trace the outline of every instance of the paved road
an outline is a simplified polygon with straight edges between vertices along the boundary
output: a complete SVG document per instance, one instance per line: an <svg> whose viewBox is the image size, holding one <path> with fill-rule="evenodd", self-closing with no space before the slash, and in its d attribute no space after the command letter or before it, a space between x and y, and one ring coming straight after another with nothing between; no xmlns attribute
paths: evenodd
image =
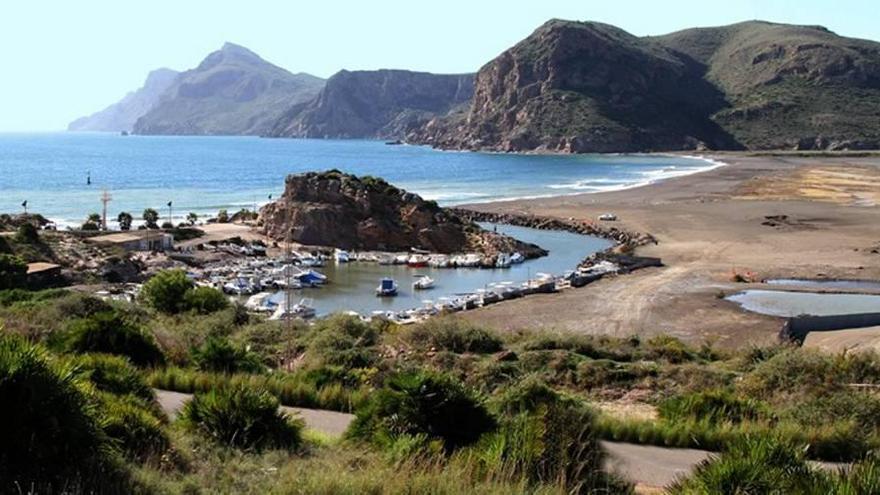
<svg viewBox="0 0 880 495"><path fill-rule="evenodd" d="M282 410L291 415L300 417L304 420L306 427L333 436L341 436L354 418L354 415L331 411L310 409L282 406ZM155 390L159 404L173 420L186 401L191 398L191 394L187 394L161 390Z"/></svg>
<svg viewBox="0 0 880 495"><path fill-rule="evenodd" d="M677 478L688 475L696 465L715 454L711 452L693 449L681 449L602 441L601 445L608 455L605 461L605 467L642 488L644 493L654 493L649 489L666 487ZM293 416L298 416L304 420L306 427L336 437L341 436L355 417L351 414L347 414L333 411L282 406L282 410ZM156 389L157 401L166 413L173 419L187 401L191 398L191 394L166 391ZM821 468L832 470L845 466L844 464L828 463L814 463Z"/></svg>

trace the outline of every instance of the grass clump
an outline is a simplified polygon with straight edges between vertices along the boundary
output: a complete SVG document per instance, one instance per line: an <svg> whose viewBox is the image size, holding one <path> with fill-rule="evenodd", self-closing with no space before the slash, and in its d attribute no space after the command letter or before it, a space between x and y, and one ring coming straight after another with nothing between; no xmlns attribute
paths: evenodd
<svg viewBox="0 0 880 495"><path fill-rule="evenodd" d="M707 390L674 396L662 402L658 408L659 416L663 419L670 422L683 421L690 421L707 422L711 424L730 423L741 423L745 421L753 421L769 419L773 416L766 405L753 399L743 398L738 397L726 390Z"/></svg>
<svg viewBox="0 0 880 495"><path fill-rule="evenodd" d="M265 368L257 355L248 351L245 347L232 344L227 338L210 337L198 348L193 350L191 354L198 368L203 371L212 372L229 373L248 372L257 373L262 372Z"/></svg>
<svg viewBox="0 0 880 495"><path fill-rule="evenodd" d="M186 429L199 433L221 444L246 449L282 448L289 449L297 447L301 441L302 422L290 420L285 413L279 412L279 401L266 390L238 386L218 389L205 393L196 393L191 401L186 404L181 413L180 420Z"/></svg>
<svg viewBox="0 0 880 495"><path fill-rule="evenodd" d="M387 379L384 386L373 394L368 403L357 412L357 416L349 431L350 436L388 446L400 437L423 435L430 440L440 440L447 451L477 442L480 436L494 428L495 421L481 402L459 382L446 375L424 372L404 372L393 375Z"/></svg>
<svg viewBox="0 0 880 495"><path fill-rule="evenodd" d="M409 334L409 340L423 347L449 351L456 353L494 353L503 349L503 344L500 338L484 328L472 324L460 319L452 318L436 318L415 326Z"/></svg>

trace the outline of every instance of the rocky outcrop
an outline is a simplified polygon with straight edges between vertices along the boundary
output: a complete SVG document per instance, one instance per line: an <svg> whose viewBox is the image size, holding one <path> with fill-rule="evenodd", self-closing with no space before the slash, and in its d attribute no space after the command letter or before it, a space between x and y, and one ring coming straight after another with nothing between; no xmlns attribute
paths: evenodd
<svg viewBox="0 0 880 495"><path fill-rule="evenodd" d="M289 239L302 244L362 250L407 251L413 248L439 253L478 252L489 255L505 252L520 251L529 258L547 254L542 249L493 232L489 232L430 201L395 187L381 179L368 176L360 177L335 171L291 175L287 177L283 196L278 200L263 207L259 213L264 234L278 241Z"/></svg>
<svg viewBox="0 0 880 495"><path fill-rule="evenodd" d="M202 135L261 135L267 133L285 110L291 106L313 99L324 85L322 79L303 73L293 74L264 60L246 48L228 43L220 49L210 54L194 69L181 73L163 95L159 102L135 123L134 132L139 134Z"/></svg>
<svg viewBox="0 0 880 495"><path fill-rule="evenodd" d="M312 101L291 107L275 124L268 135L275 137L327 138L370 138L393 139L401 138L438 115L444 115L457 106L469 102L473 92L473 74L443 75L400 70L352 71L343 70L330 78L317 98Z"/></svg>
<svg viewBox="0 0 880 495"><path fill-rule="evenodd" d="M132 131L136 121L152 109L157 103L164 92L171 86L178 75L177 71L165 68L161 68L150 72L144 84L140 89L130 92L121 100L94 114L80 118L70 123L68 127L68 131L102 131L113 132Z"/></svg>
<svg viewBox="0 0 880 495"><path fill-rule="evenodd" d="M750 22L715 28L694 29L657 37L639 38L614 27L598 23L552 20L481 68L476 77L474 99L466 111L438 118L408 134L408 140L443 148L512 151L611 152L702 149L862 149L876 147L880 140L880 43L845 38L819 27Z"/></svg>

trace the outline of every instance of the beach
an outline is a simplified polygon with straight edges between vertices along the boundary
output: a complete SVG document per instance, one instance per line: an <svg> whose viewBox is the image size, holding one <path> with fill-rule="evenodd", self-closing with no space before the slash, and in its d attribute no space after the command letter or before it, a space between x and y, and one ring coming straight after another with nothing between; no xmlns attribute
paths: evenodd
<svg viewBox="0 0 880 495"><path fill-rule="evenodd" d="M711 342L723 347L741 347L776 342L782 320L745 311L719 296L756 285L731 282L733 272L748 273L757 280L779 277L880 279L880 215L874 201L880 191L880 156L810 156L788 155L765 156L725 153L710 156L727 166L621 191L466 205L473 210L593 220L607 211L617 215L619 228L654 235L659 244L639 247L636 254L660 257L666 266L602 280L583 289L532 297L465 313L465 318L507 331L538 327L585 333L646 336L670 334L692 343Z"/></svg>

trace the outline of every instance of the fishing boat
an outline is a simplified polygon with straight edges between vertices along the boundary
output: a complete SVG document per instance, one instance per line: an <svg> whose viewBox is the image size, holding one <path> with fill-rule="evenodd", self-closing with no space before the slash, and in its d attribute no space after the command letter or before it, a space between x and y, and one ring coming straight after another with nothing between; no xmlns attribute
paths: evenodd
<svg viewBox="0 0 880 495"><path fill-rule="evenodd" d="M336 249L334 253L335 259L337 263L348 263L351 258L350 254L346 251L340 249Z"/></svg>
<svg viewBox="0 0 880 495"><path fill-rule="evenodd" d="M386 277L380 280L380 284L376 289L377 296L383 297L387 297L396 296L398 292L398 287L395 281L392 278Z"/></svg>
<svg viewBox="0 0 880 495"><path fill-rule="evenodd" d="M425 290L433 288L435 281L430 277L426 275L415 275L416 279L413 283L412 286L414 290Z"/></svg>
<svg viewBox="0 0 880 495"><path fill-rule="evenodd" d="M413 267L424 267L428 265L428 256L420 254L413 254L408 258L407 262L408 266Z"/></svg>
<svg viewBox="0 0 880 495"><path fill-rule="evenodd" d="M316 313L312 300L308 298L302 298L299 303L293 305L288 308L286 303L279 304L273 315L268 319L272 320L283 320L295 318L308 319L314 317Z"/></svg>
<svg viewBox="0 0 880 495"><path fill-rule="evenodd" d="M509 268L512 264L511 258L508 254L504 253L499 253L496 260L495 264L496 268Z"/></svg>

